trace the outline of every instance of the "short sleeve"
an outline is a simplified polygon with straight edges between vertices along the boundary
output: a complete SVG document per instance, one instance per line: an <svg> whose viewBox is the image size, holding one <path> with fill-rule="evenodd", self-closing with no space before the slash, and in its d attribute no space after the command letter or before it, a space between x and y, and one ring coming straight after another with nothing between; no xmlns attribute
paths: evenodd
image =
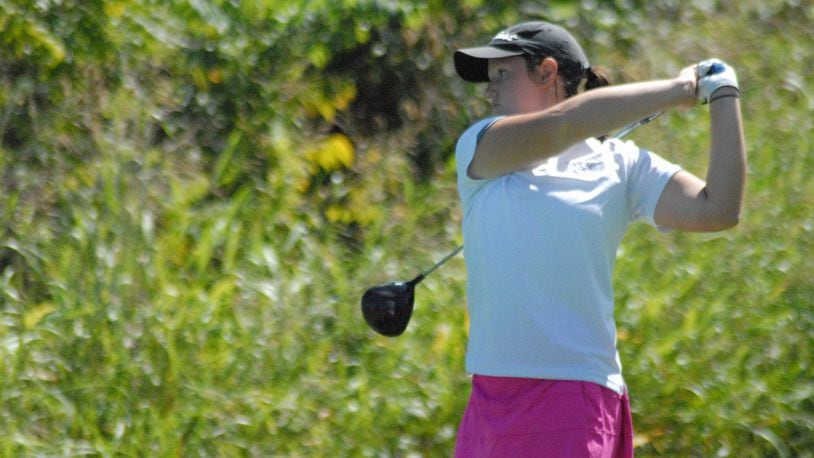
<svg viewBox="0 0 814 458"><path fill-rule="evenodd" d="M656 207L663 191L670 179L682 168L650 151L638 147L630 141L620 145L625 159L628 204L632 220L641 220L655 227L654 215Z"/></svg>
<svg viewBox="0 0 814 458"><path fill-rule="evenodd" d="M462 199L467 200L475 192L489 180L483 180L473 179L469 177L467 172L475 153L476 148L479 141L482 136L491 125L503 117L490 117L480 120L471 126L459 137L455 151L458 186Z"/></svg>

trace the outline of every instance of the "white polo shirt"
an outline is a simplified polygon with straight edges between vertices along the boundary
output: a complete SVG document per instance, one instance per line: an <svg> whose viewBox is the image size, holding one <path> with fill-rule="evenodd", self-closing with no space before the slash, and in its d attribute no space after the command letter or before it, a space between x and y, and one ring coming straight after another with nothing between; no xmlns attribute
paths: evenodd
<svg viewBox="0 0 814 458"><path fill-rule="evenodd" d="M680 168L652 153L638 148L633 142L588 140L579 143L535 168L485 180L470 179L467 173L479 137L497 118L488 118L475 123L459 138L456 148L458 188L462 203L465 256L468 275L467 289L470 329L466 360L467 372L483 375L590 381L622 393L625 388L616 342L612 272L618 247L629 223L640 219L654 225L653 213L664 186Z"/></svg>

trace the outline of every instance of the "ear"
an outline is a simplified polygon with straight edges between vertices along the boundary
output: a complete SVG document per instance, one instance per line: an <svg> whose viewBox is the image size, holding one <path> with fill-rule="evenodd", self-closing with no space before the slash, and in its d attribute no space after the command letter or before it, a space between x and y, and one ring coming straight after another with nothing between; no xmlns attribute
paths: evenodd
<svg viewBox="0 0 814 458"><path fill-rule="evenodd" d="M546 87L552 84L556 84L558 72L558 64L556 60L550 57L546 57L539 65L537 68L539 81L542 85Z"/></svg>

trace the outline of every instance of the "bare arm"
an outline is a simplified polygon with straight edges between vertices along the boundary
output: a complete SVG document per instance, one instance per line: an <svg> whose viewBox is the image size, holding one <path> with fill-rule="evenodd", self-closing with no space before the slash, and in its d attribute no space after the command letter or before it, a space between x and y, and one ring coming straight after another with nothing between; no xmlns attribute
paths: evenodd
<svg viewBox="0 0 814 458"><path fill-rule="evenodd" d="M711 132L710 156L706 182L687 172L679 172L669 181L660 198L655 211L654 219L660 226L689 231L716 231L730 228L738 224L744 196L746 173L746 151L739 102L734 96L715 100L710 104ZM728 88L721 88L725 93L734 94L736 90Z"/></svg>
<svg viewBox="0 0 814 458"><path fill-rule="evenodd" d="M681 106L689 106L695 102L695 78L685 69L678 78L620 85L595 89L570 98L546 110L503 118L489 128L479 143L469 169L469 175L476 178L491 178L515 171L525 169L561 152L575 143L589 137L600 136L659 111Z"/></svg>

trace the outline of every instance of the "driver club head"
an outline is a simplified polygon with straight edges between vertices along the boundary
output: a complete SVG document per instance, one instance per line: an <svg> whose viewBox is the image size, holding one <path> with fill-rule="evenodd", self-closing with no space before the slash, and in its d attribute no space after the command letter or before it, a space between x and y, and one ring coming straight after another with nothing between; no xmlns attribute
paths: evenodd
<svg viewBox="0 0 814 458"><path fill-rule="evenodd" d="M364 294L361 301L362 312L365 320L370 327L380 334L391 337L399 336L406 329L412 314L414 302L415 281L408 282L396 282L379 285L369 288Z"/></svg>

